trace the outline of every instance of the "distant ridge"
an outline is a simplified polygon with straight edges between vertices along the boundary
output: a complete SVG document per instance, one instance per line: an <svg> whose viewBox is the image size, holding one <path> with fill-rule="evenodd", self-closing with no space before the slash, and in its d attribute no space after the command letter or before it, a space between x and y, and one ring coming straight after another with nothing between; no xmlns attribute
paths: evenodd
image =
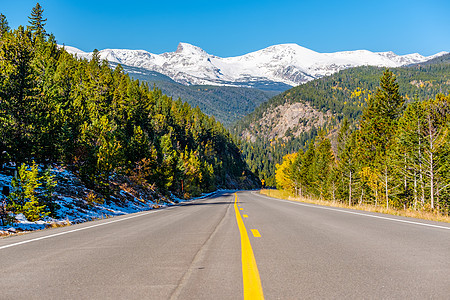
<svg viewBox="0 0 450 300"><path fill-rule="evenodd" d="M161 54L153 54L144 50L108 49L99 51L100 58L115 63L157 72L167 76L176 82L186 85L210 85L223 86L256 87L263 90L285 90L290 87L332 74L344 69L360 66L397 67L427 62L431 60L448 54L448 52L441 52L431 56L423 56L417 53L405 55L397 55L392 52L373 52L366 50L347 51L331 53L320 53L295 44L284 44L276 45L240 56L223 58L209 54L199 47L186 43L180 43L175 52L169 52ZM73 47L65 46L66 50L82 58L90 58L92 53L85 52Z"/></svg>

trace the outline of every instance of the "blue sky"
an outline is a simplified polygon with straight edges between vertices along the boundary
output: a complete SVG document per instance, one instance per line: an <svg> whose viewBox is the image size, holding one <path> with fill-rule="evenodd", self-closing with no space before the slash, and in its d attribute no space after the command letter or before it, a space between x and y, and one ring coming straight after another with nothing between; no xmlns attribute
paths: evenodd
<svg viewBox="0 0 450 300"><path fill-rule="evenodd" d="M86 51L109 48L143 49L155 53L174 51L179 42L186 42L199 46L209 53L224 57L240 55L272 45L283 43L295 43L319 52L329 52L364 49L372 51L393 51L398 54L419 53L429 55L442 51L450 51L450 0L397 1L393 0L364 1L325 1L281 0L275 1L257 0L222 0L160 1L70 0L43 0L38 2L44 7L44 16L48 19L46 29L55 35L58 43L76 47ZM26 25L32 8L37 1L19 0L0 0L0 12L7 16L10 27L15 28L19 25Z"/></svg>

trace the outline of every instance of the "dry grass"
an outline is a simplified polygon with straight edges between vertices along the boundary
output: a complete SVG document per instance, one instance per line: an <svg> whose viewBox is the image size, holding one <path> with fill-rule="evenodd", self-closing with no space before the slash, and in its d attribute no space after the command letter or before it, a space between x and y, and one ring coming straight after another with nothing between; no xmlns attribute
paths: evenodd
<svg viewBox="0 0 450 300"><path fill-rule="evenodd" d="M434 212L420 211L409 209L403 210L405 209L397 210L392 208L388 209L383 207L365 204L361 205L355 205L351 206L342 202L330 201L301 197L294 197L292 193L282 190L265 189L260 191L261 194L276 198L300 202L322 205L323 206L337 207L357 210L382 213L394 215L415 218L428 220L442 222L450 223L450 216L442 215Z"/></svg>
<svg viewBox="0 0 450 300"><path fill-rule="evenodd" d="M45 228L54 228L70 226L72 225L70 221L68 220L62 220L64 221L52 222L50 223L45 226Z"/></svg>

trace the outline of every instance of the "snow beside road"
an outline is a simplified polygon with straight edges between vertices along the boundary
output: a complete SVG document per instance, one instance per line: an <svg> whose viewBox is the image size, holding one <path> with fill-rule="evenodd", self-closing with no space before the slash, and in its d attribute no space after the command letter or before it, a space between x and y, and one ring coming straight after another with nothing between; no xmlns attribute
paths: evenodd
<svg viewBox="0 0 450 300"><path fill-rule="evenodd" d="M113 196L111 200L106 201L102 204L98 203L87 204L86 197L91 190L85 187L77 177L73 173L62 167L54 169L53 173L58 181L58 185L54 194L57 203L60 207L57 211L57 218L52 218L48 217L41 221L31 222L27 220L23 214L14 215L17 223L5 226L0 226L0 236L23 231L40 230L49 227L63 226L99 219L139 212L157 208L169 206L185 200L174 197L172 199L162 198L153 199L144 197L135 193L126 187L122 188ZM8 185L12 191L11 183L12 176L0 174L0 187Z"/></svg>

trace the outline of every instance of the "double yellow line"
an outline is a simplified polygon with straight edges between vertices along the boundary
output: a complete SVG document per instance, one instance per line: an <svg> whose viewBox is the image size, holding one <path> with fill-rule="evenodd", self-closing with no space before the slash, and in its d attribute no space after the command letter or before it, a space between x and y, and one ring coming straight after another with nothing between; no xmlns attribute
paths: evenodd
<svg viewBox="0 0 450 300"><path fill-rule="evenodd" d="M241 247L242 267L243 281L244 299L264 299L262 287L260 278L256 262L247 231L241 216L237 205L238 201L238 197L235 193L235 201L234 205L237 223L239 228L241 239Z"/></svg>

